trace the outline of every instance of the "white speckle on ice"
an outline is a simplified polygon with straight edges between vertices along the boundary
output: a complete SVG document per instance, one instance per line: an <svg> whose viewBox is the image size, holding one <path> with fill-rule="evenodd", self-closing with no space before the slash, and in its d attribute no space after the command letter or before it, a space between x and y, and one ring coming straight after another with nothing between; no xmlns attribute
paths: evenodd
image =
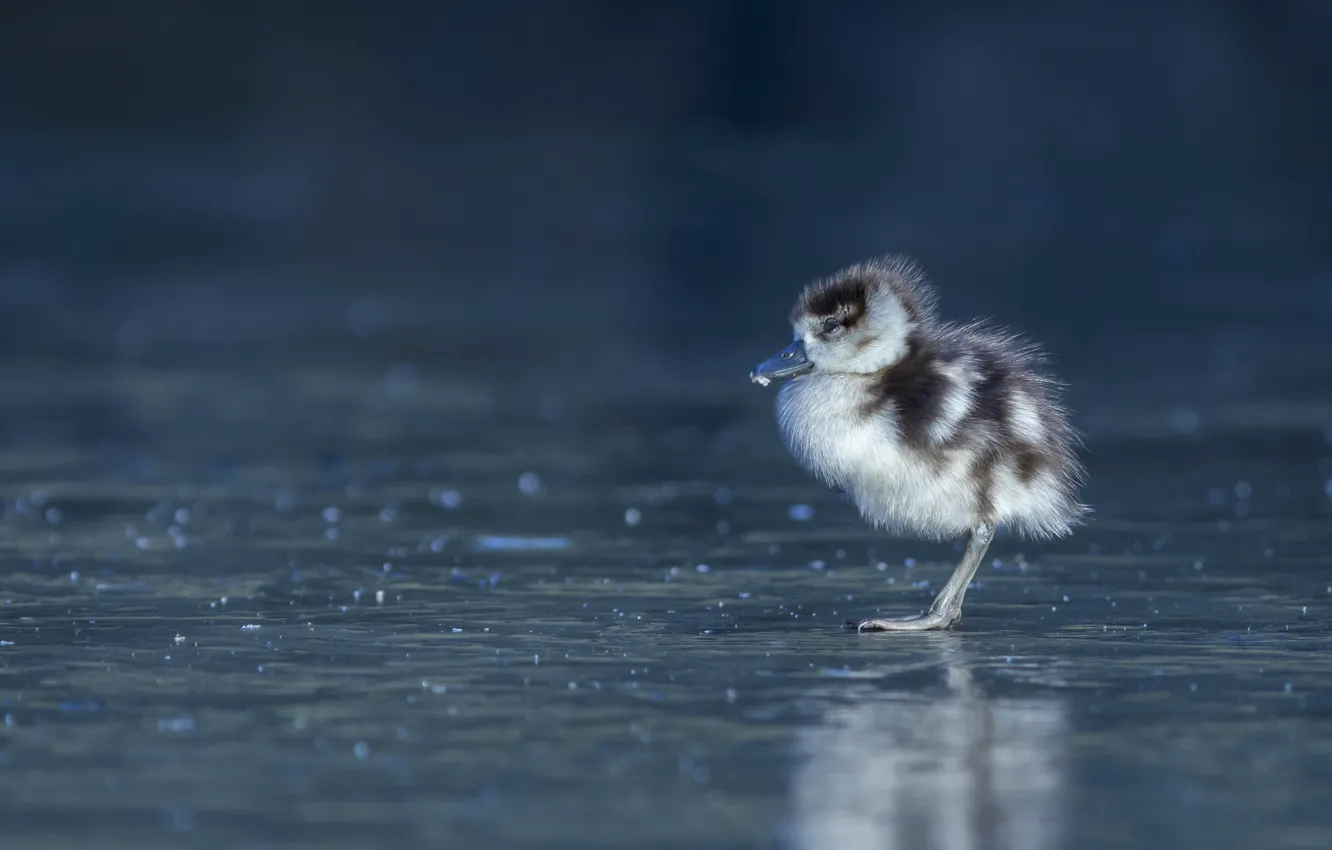
<svg viewBox="0 0 1332 850"><path fill-rule="evenodd" d="M705 573L709 572L710 568L708 564L702 563L696 566L697 572L701 573Z"/></svg>
<svg viewBox="0 0 1332 850"><path fill-rule="evenodd" d="M455 509L462 505L463 498L460 492L454 489L443 489L433 494L433 500L441 507L448 509Z"/></svg>
<svg viewBox="0 0 1332 850"><path fill-rule="evenodd" d="M632 528L638 526L642 520L642 513L636 508L630 507L624 511L624 521L625 525Z"/></svg>
<svg viewBox="0 0 1332 850"><path fill-rule="evenodd" d="M378 590L375 595L376 603L382 605L385 600L385 590Z"/></svg>
<svg viewBox="0 0 1332 850"><path fill-rule="evenodd" d="M539 478L535 473L529 472L524 472L519 476L518 483L518 487L521 493L525 495L532 496L536 495L541 489L542 484Z"/></svg>
<svg viewBox="0 0 1332 850"><path fill-rule="evenodd" d="M156 725L158 731L163 732L186 732L193 731L195 727L195 723L192 718L184 717L179 718L159 718Z"/></svg>
<svg viewBox="0 0 1332 850"><path fill-rule="evenodd" d="M258 624L246 624L241 626L241 631L249 631L258 630L262 627Z"/></svg>

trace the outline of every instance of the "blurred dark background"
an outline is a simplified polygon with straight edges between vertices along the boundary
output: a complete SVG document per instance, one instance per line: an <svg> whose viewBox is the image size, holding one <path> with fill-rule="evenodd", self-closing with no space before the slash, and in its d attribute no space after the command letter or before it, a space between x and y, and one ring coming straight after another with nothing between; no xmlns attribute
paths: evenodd
<svg viewBox="0 0 1332 850"><path fill-rule="evenodd" d="M771 395L746 384L748 366L787 340L786 312L802 282L876 253L913 253L940 284L948 317L991 316L1043 340L1059 362L1089 431L1270 421L1310 428L1331 421L1332 221L1332 3L1291 1L838 3L786 0L303 3L71 2L5 4L0 13L0 342L11 392L32 392L36 364L76 364L110 380L120 370L174 370L201 377L232 367L415 370L472 382L484 396L534 408L584 394L684 393L766 407Z"/></svg>

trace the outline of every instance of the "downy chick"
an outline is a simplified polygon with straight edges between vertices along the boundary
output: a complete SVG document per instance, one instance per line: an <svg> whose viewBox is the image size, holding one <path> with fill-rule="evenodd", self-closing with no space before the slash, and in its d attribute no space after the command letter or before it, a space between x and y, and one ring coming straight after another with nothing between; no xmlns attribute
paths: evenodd
<svg viewBox="0 0 1332 850"><path fill-rule="evenodd" d="M949 628L960 620L964 595L1000 524L1036 539L1066 536L1087 511L1076 495L1085 473L1075 453L1080 440L1060 402L1058 383L1046 372L1040 351L1011 334L976 324L960 325L941 322L935 313L935 294L919 267L904 257L892 256L856 265L807 285L791 315L796 341L752 371L751 380L764 385L775 379L790 379L777 394L778 426L789 450L808 471L849 495L867 522L886 530L937 540L967 536L965 554L927 612L918 616L850 622L859 630L921 630Z"/></svg>

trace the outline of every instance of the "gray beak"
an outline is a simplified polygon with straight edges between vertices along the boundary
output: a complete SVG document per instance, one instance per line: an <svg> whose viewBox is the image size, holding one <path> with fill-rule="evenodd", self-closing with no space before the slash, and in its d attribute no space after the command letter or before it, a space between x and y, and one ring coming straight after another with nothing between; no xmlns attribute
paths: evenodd
<svg viewBox="0 0 1332 850"><path fill-rule="evenodd" d="M772 381L795 377L813 369L813 364L807 359L803 341L797 340L775 355L759 364L750 374L751 381L765 386Z"/></svg>

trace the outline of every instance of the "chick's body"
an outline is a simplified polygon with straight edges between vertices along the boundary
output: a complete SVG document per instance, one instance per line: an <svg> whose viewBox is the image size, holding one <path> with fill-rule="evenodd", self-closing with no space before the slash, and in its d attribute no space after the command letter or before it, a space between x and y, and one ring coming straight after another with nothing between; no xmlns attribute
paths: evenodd
<svg viewBox="0 0 1332 850"><path fill-rule="evenodd" d="M972 329L946 329L914 342L911 363L869 374L812 373L787 383L778 395L778 419L787 446L802 465L832 485L847 490L866 520L885 529L936 539L961 536L982 521L1006 525L1035 538L1066 534L1083 510L1074 497L1078 466L1071 450L1075 437L1043 378L1031 369L1030 357L1006 339Z"/></svg>

